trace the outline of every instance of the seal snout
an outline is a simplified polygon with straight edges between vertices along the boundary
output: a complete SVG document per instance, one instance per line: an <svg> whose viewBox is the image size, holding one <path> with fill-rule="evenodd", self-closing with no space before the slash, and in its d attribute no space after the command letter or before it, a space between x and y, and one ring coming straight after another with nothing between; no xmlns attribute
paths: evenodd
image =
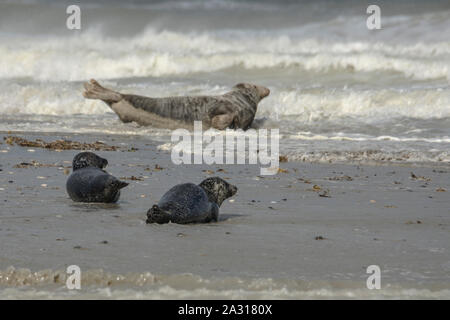
<svg viewBox="0 0 450 320"><path fill-rule="evenodd" d="M230 185L230 191L231 195L229 196L232 196L236 194L238 190L238 188L236 186L232 185Z"/></svg>
<svg viewBox="0 0 450 320"><path fill-rule="evenodd" d="M270 90L268 88L261 86L257 86L257 89L261 98L261 99L269 95L270 94Z"/></svg>
<svg viewBox="0 0 450 320"><path fill-rule="evenodd" d="M108 163L107 159L102 158L101 164L103 169L104 168L107 167Z"/></svg>

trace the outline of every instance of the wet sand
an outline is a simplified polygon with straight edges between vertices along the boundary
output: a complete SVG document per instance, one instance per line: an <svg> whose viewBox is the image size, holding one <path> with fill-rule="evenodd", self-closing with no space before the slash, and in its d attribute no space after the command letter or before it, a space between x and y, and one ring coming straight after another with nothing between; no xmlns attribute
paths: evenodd
<svg viewBox="0 0 450 320"><path fill-rule="evenodd" d="M119 287L132 292L112 297L135 297L140 284L135 278L158 276L164 286L174 290L149 294L138 297L159 298L195 298L199 297L244 298L284 298L363 297L367 295L396 297L421 296L415 289L426 290L425 297L450 298L450 197L450 165L444 162L440 166L331 164L280 162L281 172L273 176L260 176L259 165L173 165L168 151L157 150L158 142L134 136L65 135L3 132L0 137L0 298L28 296L46 298L67 294L63 280L45 280L41 285L37 272L48 274L66 269L68 265L76 264L91 277L90 288L108 288L116 275L131 275ZM8 144L2 137L16 136L31 140L39 138L47 142L63 139L88 143L99 141L118 147L116 151L94 151L109 161L108 172L129 182L117 204L108 205L73 203L64 189L71 161L77 150L53 150L37 147L24 147ZM209 176L219 176L239 187L238 193L222 204L218 223L182 225L145 225L146 211L174 184L186 182L199 183ZM366 287L368 265L378 265L381 269L382 290L372 294ZM111 297L98 291L83 291L76 293L70 292L70 297ZM25 277L17 271L18 267L32 270ZM32 294L45 287L48 295ZM216 290L216 295L200 289ZM250 290L254 295L244 295L245 290ZM255 284L254 279L265 279ZM307 294L314 289L316 294Z"/></svg>

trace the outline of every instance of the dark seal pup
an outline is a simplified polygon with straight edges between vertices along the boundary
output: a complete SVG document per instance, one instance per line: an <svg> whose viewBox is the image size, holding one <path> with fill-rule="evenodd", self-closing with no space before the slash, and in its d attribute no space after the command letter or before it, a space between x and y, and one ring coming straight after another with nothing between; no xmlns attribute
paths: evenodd
<svg viewBox="0 0 450 320"><path fill-rule="evenodd" d="M129 184L119 180L101 169L106 168L108 161L91 152L82 152L75 156L72 164L73 172L69 177L66 184L66 188L69 195L72 200L78 202L93 202L112 203L118 201L120 194L120 190Z"/></svg>
<svg viewBox="0 0 450 320"><path fill-rule="evenodd" d="M149 125L157 127L172 128L192 126L194 121L202 121L203 127L221 130L228 128L247 130L253 122L257 109L257 104L265 97L269 95L270 90L264 87L246 83L237 84L232 91L219 96L187 96L160 98L153 98L127 94L122 94L103 87L93 79L83 85L86 91L82 93L86 99L101 99L116 113L123 122L129 122L134 121L143 126Z"/></svg>
<svg viewBox="0 0 450 320"><path fill-rule="evenodd" d="M237 187L228 183L219 177L212 177L205 180L198 185L191 183L180 184L175 186L163 195L158 204L149 209L147 213L147 223L156 223L160 224L172 222L180 224L209 222L218 220L219 208L224 200L234 195L237 191Z"/></svg>

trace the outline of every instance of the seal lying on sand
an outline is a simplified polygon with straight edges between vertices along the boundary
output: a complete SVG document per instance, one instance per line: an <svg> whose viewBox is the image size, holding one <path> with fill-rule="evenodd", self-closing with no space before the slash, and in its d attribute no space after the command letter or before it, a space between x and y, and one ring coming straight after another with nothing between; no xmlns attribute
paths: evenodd
<svg viewBox="0 0 450 320"><path fill-rule="evenodd" d="M180 184L175 186L163 195L158 204L149 209L147 213L147 223L157 223L161 224L170 222L182 224L202 222L218 221L219 208L224 200L234 195L237 191L237 187L228 183L219 177L212 177L205 180L198 185L191 183Z"/></svg>
<svg viewBox="0 0 450 320"><path fill-rule="evenodd" d="M66 184L66 188L69 195L72 200L78 202L100 202L107 203L116 202L119 198L120 194L120 190L129 184L119 180L101 169L106 168L108 161L91 152L82 152L75 156L72 164L73 172L69 177Z"/></svg>
<svg viewBox="0 0 450 320"><path fill-rule="evenodd" d="M231 91L220 96L193 96L158 98L153 98L119 93L103 87L93 79L83 85L86 91L82 94L89 99L99 99L107 103L123 122L129 122L134 121L141 125L148 125L165 128L192 125L194 121L203 121L203 127L221 130L228 128L245 130L249 128L255 116L259 101L270 94L270 90L264 87L246 83L237 84Z"/></svg>

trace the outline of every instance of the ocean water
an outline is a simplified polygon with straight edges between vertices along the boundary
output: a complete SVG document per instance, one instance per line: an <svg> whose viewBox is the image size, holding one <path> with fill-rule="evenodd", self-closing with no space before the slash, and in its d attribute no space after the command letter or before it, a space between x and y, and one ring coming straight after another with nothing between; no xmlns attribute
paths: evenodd
<svg viewBox="0 0 450 320"><path fill-rule="evenodd" d="M446 1L416 1L380 2L382 30L367 30L367 3L359 1L321 1L312 3L300 1L186 1L136 1L125 3L118 1L81 1L81 30L67 30L65 9L70 2L58 1L5 1L0 3L0 130L136 134L168 141L170 132L121 123L106 105L98 101L86 100L81 96L83 82L92 78L120 91L151 96L221 94L238 82L251 82L269 87L272 94L260 103L256 118L265 121L263 127L281 129L280 152L296 160L353 162L380 161L446 163L450 160L450 3Z"/></svg>

